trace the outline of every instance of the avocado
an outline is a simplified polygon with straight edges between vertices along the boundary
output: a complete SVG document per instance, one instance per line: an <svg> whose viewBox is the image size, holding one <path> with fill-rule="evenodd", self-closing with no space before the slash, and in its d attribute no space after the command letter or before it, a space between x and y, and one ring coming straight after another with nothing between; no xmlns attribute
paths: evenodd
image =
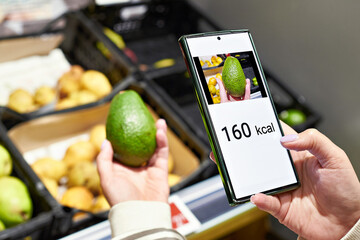
<svg viewBox="0 0 360 240"><path fill-rule="evenodd" d="M111 142L114 152L114 158L118 161L126 165L133 167L139 167L148 160L149 160L155 151L156 147L156 128L154 119L139 94L133 90L128 90L119 94L118 94L112 99L106 123L106 137Z"/></svg>
<svg viewBox="0 0 360 240"><path fill-rule="evenodd" d="M293 126L301 124L305 122L307 117L306 117L305 113L300 110L296 109L286 109L288 110L283 110L279 115L280 120L281 120L290 126Z"/></svg>
<svg viewBox="0 0 360 240"><path fill-rule="evenodd" d="M222 78L224 86L224 87L228 93L232 96L236 97L240 97L244 95L245 94L245 90L246 82L245 75L238 59L234 57L230 56L226 58L222 72Z"/></svg>

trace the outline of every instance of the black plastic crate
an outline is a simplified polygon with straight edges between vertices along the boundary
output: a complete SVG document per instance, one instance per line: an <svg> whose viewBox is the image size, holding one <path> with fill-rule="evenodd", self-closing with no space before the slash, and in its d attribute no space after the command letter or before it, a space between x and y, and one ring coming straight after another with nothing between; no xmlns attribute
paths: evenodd
<svg viewBox="0 0 360 240"><path fill-rule="evenodd" d="M186 69L180 49L178 45L178 38L185 34L213 31L220 29L213 21L187 1L183 0L157 0L155 1L146 1L106 6L90 6L85 12L98 28L106 27L121 35L125 42L127 51L120 51L125 55L143 72L159 75L167 74L180 69ZM164 59L173 59L175 63L168 65L166 64L162 67L155 67L154 63ZM135 54L129 54L129 51Z"/></svg>
<svg viewBox="0 0 360 240"><path fill-rule="evenodd" d="M316 127L321 120L321 116L315 111L307 101L306 98L286 84L284 81L278 80L280 79L269 70L264 70L265 75L272 97L278 114L285 110L291 109L295 109L299 110L305 114L306 118L305 122L297 125L290 126L298 132L303 131L307 129Z"/></svg>
<svg viewBox="0 0 360 240"><path fill-rule="evenodd" d="M170 192L172 193L217 174L217 166L209 158L210 150L190 129L188 125L173 111L174 106L169 105L172 103L165 103L161 97L157 93L154 89L145 82L133 83L128 86L124 90L132 89L139 93L142 98L154 111L160 118L164 118L166 120L168 127L179 139L196 157L199 161L198 167L178 183L170 188ZM87 212L88 216L85 218L74 222L73 217L76 213L84 211L60 205L52 196L51 197L61 209L54 217L53 233L52 237L62 237L107 219L108 211L96 214ZM44 123L52 126L52 122L48 118L45 122L45 117L52 117L52 121L56 117L64 116L75 113L78 114L108 104L110 100L89 108L73 111L69 111L65 113L51 113L23 121L10 128L9 133L14 128L20 124L30 122L28 121L40 120ZM51 134L51 132L46 132L45 136L39 136L42 139ZM86 128L88 123L82 123L82 128ZM100 114L102 117L106 117L104 114ZM63 131L68 132L65 128ZM9 135L13 137L11 133ZM25 160L23 161L27 164Z"/></svg>
<svg viewBox="0 0 360 240"><path fill-rule="evenodd" d="M176 111L174 111L175 105L171 102L166 102L157 92L157 91L146 82L131 83L125 90L134 90L139 94L146 104L148 104L156 113L159 117L165 119L169 130L170 129L177 135L188 148L192 150L195 155L199 158L200 163L198 168L188 176L175 185L170 188L170 193L174 193L178 191L201 181L218 174L217 165L209 159L210 149L199 137L195 135L189 127L188 123L184 122L182 118L178 116ZM108 218L108 211L97 214L90 213L90 218L77 222L73 222L71 227L65 235L59 235L56 237L64 236L78 231L87 227L89 227ZM71 213L71 216L80 210L78 210L65 207L65 210Z"/></svg>
<svg viewBox="0 0 360 240"><path fill-rule="evenodd" d="M33 203L33 214L31 219L23 223L0 232L0 239L20 239L28 237L34 240L41 239L51 239L54 220L54 215L61 211L58 206L45 187L28 165L11 141L7 136L6 128L0 123L0 144L4 146L7 149L11 156L13 161L13 168L11 176L15 176L23 181L27 187Z"/></svg>
<svg viewBox="0 0 360 240"><path fill-rule="evenodd" d="M53 21L44 29L38 33L20 37L6 38L0 38L0 45L3 40L7 40L26 38L38 39L45 38L52 35L61 35L63 39L59 47L63 52L65 56L71 65L80 65L86 70L90 69L99 71L105 74L109 80L113 88L110 94L99 100L88 104L82 105L67 109L57 111L52 108L21 114L2 105L2 120L5 126L8 128L19 122L43 115L56 112L64 112L93 106L109 100L120 90L129 85L133 80L134 67L124 58L116 50L110 40L105 37L102 32L98 32L85 16L80 12L72 12L64 15ZM106 57L97 46L99 42L103 43L112 55ZM59 22L63 23L64 27L59 29Z"/></svg>

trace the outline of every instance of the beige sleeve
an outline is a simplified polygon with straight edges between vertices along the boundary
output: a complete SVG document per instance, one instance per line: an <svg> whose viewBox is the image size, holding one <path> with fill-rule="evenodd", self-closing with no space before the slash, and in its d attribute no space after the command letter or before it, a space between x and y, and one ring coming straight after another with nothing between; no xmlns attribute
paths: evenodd
<svg viewBox="0 0 360 240"><path fill-rule="evenodd" d="M130 201L126 202L120 203L111 208L109 215L110 226L111 226L113 240L126 239L152 239L160 237L160 238L185 239L180 234L172 229L170 208L168 204L162 202L148 201Z"/></svg>

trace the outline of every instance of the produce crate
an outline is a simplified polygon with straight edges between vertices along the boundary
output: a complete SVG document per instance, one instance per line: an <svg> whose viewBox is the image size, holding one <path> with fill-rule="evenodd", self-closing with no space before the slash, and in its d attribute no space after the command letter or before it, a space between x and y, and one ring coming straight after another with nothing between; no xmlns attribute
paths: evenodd
<svg viewBox="0 0 360 240"><path fill-rule="evenodd" d="M24 37L5 38L0 39L0 51L8 53L0 56L0 62L7 63L14 60L23 59L26 57L47 56L55 49L59 49L65 57L66 64L75 65L79 65L86 70L96 70L106 75L112 86L112 90L109 94L97 101L68 109L56 111L53 104L49 104L35 111L27 113L19 113L3 105L2 118L4 125L8 128L19 122L54 112L64 112L93 106L109 100L121 89L129 85L133 80L133 76L134 68L119 54L117 54L112 43L100 32L96 31L86 17L80 12L69 13L52 22L41 32ZM37 78L31 80L24 78L23 86L29 85L36 85ZM38 64L41 70L52 73L54 72L45 68L41 69L41 64ZM58 70L56 64L52 64L48 67ZM59 22L63 22L64 27L59 29ZM104 48L109 49L106 54ZM5 82L7 78L0 80Z"/></svg>
<svg viewBox="0 0 360 240"><path fill-rule="evenodd" d="M26 161L30 161L28 157L30 150L37 157L45 157L49 152L53 152L61 159L64 153L64 148L58 150L57 146L69 146L70 141L65 143L64 141L71 140L72 143L84 138L83 134L87 134L92 127L100 123L105 123L109 106L109 103L105 103L93 107L79 110L56 114L51 114L29 120L14 126L9 130L8 135L19 149L20 152L24 154ZM132 89L138 92L155 115L165 119L168 125L168 134L170 153L172 154L175 164L173 173L181 176L181 181L171 187L170 191L175 192L185 187L214 175L217 173L216 165L209 160L209 156L210 150L196 137L173 111L171 107L164 103L160 97L144 82L140 84L131 84L127 89ZM80 220L73 220L73 216L81 210L63 206L63 210L68 214L68 218L63 218L57 221L58 225L68 226L68 229L57 233L57 237L66 235L103 220L107 218L108 211L96 214L83 211L87 213L87 217Z"/></svg>
<svg viewBox="0 0 360 240"><path fill-rule="evenodd" d="M294 109L299 110L305 114L306 119L303 123L291 126L294 129L298 132L300 132L310 128L316 127L321 120L320 114L315 111L306 99L306 98L285 83L285 81L279 79L275 74L268 70L264 70L265 74L272 97L278 114L285 110Z"/></svg>
<svg viewBox="0 0 360 240"><path fill-rule="evenodd" d="M11 156L13 161L13 168L11 176L14 176L22 180L28 188L33 204L33 214L31 219L26 222L2 231L0 231L0 239L23 239L27 237L34 240L41 239L51 239L54 215L60 212L62 210L57 207L58 203L54 200L44 186L25 161L20 153L8 137L5 127L0 122L0 144L4 146L7 149Z"/></svg>
<svg viewBox="0 0 360 240"><path fill-rule="evenodd" d="M193 128L190 130L207 142L207 136L198 107L191 80L188 76L182 55L177 40L180 36L187 34L220 30L219 25L205 14L197 9L185 0L160 0L158 1L150 1L102 6L91 6L85 12L94 23L97 29L108 28L122 36L126 46L120 53L136 64L141 74L136 76L139 81L148 81L165 100L173 103L175 111ZM320 119L319 115L308 105L305 99L285 85L265 68L265 72L278 113L285 109L294 108L303 111L307 118L306 123L292 127L299 132L309 127L315 127ZM173 59L173 65L168 61L163 62L164 66L156 67L156 63L164 59Z"/></svg>
<svg viewBox="0 0 360 240"><path fill-rule="evenodd" d="M186 69L184 62L178 43L178 38L185 34L213 31L219 29L213 21L187 1L183 0L159 0L155 1L145 1L130 3L105 6L91 6L85 12L97 27L101 29L105 27L112 30L122 36L127 47L120 52L136 65L140 71L149 74L162 75L174 72L177 69ZM159 60L170 59L172 61L166 61L159 64Z"/></svg>

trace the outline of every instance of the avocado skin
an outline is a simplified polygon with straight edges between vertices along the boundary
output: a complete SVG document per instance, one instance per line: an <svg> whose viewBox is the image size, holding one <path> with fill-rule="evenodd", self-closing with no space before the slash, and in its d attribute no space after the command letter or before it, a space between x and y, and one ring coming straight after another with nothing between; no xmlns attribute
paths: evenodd
<svg viewBox="0 0 360 240"><path fill-rule="evenodd" d="M106 124L106 137L111 142L114 152L114 156L115 160L132 167L137 167L142 166L145 162L149 160L154 153L156 148L156 129L155 122L151 114L147 108L140 95L136 92L132 90L128 90L115 96L111 102Z"/></svg>
<svg viewBox="0 0 360 240"><path fill-rule="evenodd" d="M224 86L226 90L231 96L238 97L244 96L245 92L246 80L244 72L238 59L234 57L230 56L226 58L222 72L222 78Z"/></svg>

